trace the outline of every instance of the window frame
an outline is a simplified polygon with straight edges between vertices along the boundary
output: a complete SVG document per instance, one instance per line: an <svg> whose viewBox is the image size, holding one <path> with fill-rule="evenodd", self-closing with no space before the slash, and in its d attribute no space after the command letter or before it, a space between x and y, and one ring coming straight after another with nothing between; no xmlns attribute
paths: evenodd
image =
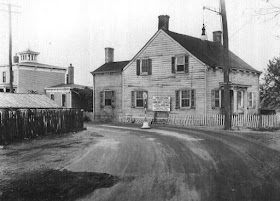
<svg viewBox="0 0 280 201"><path fill-rule="evenodd" d="M148 75L148 71L150 66L149 65L149 59L148 58L146 59L141 59L140 62L140 75ZM146 69L146 71L143 71L144 66ZM145 67L144 65L145 63Z"/></svg>
<svg viewBox="0 0 280 201"><path fill-rule="evenodd" d="M6 83L7 81L7 75L6 71L3 71L2 74L2 79L3 83Z"/></svg>
<svg viewBox="0 0 280 201"><path fill-rule="evenodd" d="M176 105L175 108L176 109L195 109L196 105L196 90L194 89L179 89L181 90L176 90L175 92L176 94L176 91L179 91L179 108L176 108ZM181 103L183 103L182 99L187 100L189 100L189 106L183 106L183 104ZM188 91L188 97L186 98L182 98L183 94L183 91Z"/></svg>
<svg viewBox="0 0 280 201"><path fill-rule="evenodd" d="M185 63L185 59L186 55L178 55L177 57L176 55L175 63L176 61L175 66L175 71L178 73L185 73L185 67L186 69ZM182 58L183 63L181 64L180 65L178 61L180 57L181 58ZM180 70L179 72L178 67L179 66L183 66L183 70Z"/></svg>
<svg viewBox="0 0 280 201"><path fill-rule="evenodd" d="M139 76L145 76L152 75L152 59L150 58L143 58L141 59L137 59L136 62L136 75ZM143 72L143 68L146 68L145 72L144 70Z"/></svg>
<svg viewBox="0 0 280 201"><path fill-rule="evenodd" d="M104 90L104 96L103 94L104 101L103 99L104 103L104 107L111 107L112 106L112 102L113 94L112 90ZM106 99L106 93L111 93L111 98L110 99L108 98ZM106 104L106 100L111 100L110 101L110 104Z"/></svg>
<svg viewBox="0 0 280 201"><path fill-rule="evenodd" d="M180 107L183 108L191 108L191 90L181 90L180 93ZM190 106L183 106L183 100L188 101L189 105ZM188 97L184 97L183 99L183 92L188 92L185 94L189 96Z"/></svg>
<svg viewBox="0 0 280 201"><path fill-rule="evenodd" d="M148 91L146 90L138 89L140 90L136 89L138 90L132 90L131 93L131 108L142 109L146 107L147 109L148 107ZM147 95L146 103L143 95L145 93L146 93ZM139 106L138 101L141 101L142 99L142 104L143 105ZM141 92L142 93L142 97L141 98L137 95Z"/></svg>
<svg viewBox="0 0 280 201"><path fill-rule="evenodd" d="M52 99L54 102L55 98L54 94L50 94L51 101Z"/></svg>
<svg viewBox="0 0 280 201"><path fill-rule="evenodd" d="M61 103L62 107L66 107L66 94L62 94L61 97ZM64 99L64 100L63 101L63 99Z"/></svg>
<svg viewBox="0 0 280 201"><path fill-rule="evenodd" d="M254 92L248 92L247 98L248 100L248 108L254 108ZM250 95L251 93L251 97L250 99ZM250 104L251 101L251 106Z"/></svg>
<svg viewBox="0 0 280 201"><path fill-rule="evenodd" d="M145 106L145 100L143 96L143 95L145 91L143 91L137 90L139 91L135 91L135 108L144 108ZM140 100L138 101L142 100L142 102L143 106L138 106L137 101ZM137 96L141 91L142 95L142 98L138 98Z"/></svg>
<svg viewBox="0 0 280 201"><path fill-rule="evenodd" d="M237 93L237 101L236 105L237 103L237 108L243 108L244 106L244 91L240 90L238 90ZM239 92L240 94L240 105L239 102Z"/></svg>
<svg viewBox="0 0 280 201"><path fill-rule="evenodd" d="M174 57L174 64L172 60L170 64L175 66L171 68L174 68L174 70L172 70L172 73L179 74L184 74L189 73L189 58L190 58L188 54L181 54L179 55L175 55L175 56L171 58L171 61ZM180 59L178 58L181 58L182 56L182 62L184 63L180 64L178 60ZM178 70L179 65L180 66L183 66L183 70Z"/></svg>

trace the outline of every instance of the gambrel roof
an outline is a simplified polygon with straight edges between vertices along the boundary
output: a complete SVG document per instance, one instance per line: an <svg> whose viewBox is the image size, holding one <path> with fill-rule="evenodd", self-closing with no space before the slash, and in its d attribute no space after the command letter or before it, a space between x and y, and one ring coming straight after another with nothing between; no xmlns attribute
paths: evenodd
<svg viewBox="0 0 280 201"><path fill-rule="evenodd" d="M223 46L219 43L205 40L204 41L199 38L197 38L190 36L177 33L165 30L162 30L166 33L194 56L207 65L211 67L222 67L222 51ZM246 70L255 72L260 73L260 72L255 69L237 56L233 52L229 51L229 68L233 69L242 70Z"/></svg>
<svg viewBox="0 0 280 201"><path fill-rule="evenodd" d="M121 61L119 62L112 62L106 63L101 66L92 72L91 73L93 74L109 72L121 72L123 69L130 61Z"/></svg>

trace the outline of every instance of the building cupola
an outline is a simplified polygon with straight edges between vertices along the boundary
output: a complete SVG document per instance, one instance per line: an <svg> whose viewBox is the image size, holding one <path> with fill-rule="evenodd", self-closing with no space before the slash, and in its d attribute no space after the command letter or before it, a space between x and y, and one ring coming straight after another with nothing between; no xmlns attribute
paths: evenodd
<svg viewBox="0 0 280 201"><path fill-rule="evenodd" d="M28 49L28 50L21 52L17 53L21 56L19 56L20 60L20 62L37 62L37 57L40 53L32 51Z"/></svg>

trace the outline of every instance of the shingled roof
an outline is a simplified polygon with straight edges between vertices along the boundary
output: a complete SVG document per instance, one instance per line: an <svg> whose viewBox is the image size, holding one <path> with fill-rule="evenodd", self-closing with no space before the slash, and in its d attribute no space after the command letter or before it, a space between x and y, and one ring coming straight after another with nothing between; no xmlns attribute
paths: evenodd
<svg viewBox="0 0 280 201"><path fill-rule="evenodd" d="M70 89L76 88L83 89L87 87L88 87L88 86L73 84L61 84L57 85L45 88L46 89L50 90L48 89L66 88L72 88Z"/></svg>
<svg viewBox="0 0 280 201"><path fill-rule="evenodd" d="M121 61L117 62L112 62L106 63L101 66L97 69L90 73L92 73L93 74L109 72L121 72L123 69L130 61Z"/></svg>
<svg viewBox="0 0 280 201"><path fill-rule="evenodd" d="M197 38L177 33L165 30L162 31L164 31L171 37L187 50L202 62L211 67L222 67L222 45L216 42L206 41L207 40L204 41L199 38ZM255 72L260 73L260 72L255 69L237 56L233 53L234 52L229 51L229 67L233 69L246 70Z"/></svg>
<svg viewBox="0 0 280 201"><path fill-rule="evenodd" d="M1 91L0 96L0 108L60 108L60 106L52 100L45 95L35 94L26 94L6 93L2 93Z"/></svg>

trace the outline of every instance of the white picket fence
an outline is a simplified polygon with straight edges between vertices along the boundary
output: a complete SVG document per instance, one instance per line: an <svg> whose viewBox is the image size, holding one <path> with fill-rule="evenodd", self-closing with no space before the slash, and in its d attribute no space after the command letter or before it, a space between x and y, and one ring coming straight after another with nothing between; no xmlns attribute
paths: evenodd
<svg viewBox="0 0 280 201"><path fill-rule="evenodd" d="M224 125L224 116L222 115L215 115L217 114L209 115L182 115L170 114L168 119L167 122L167 123L172 125L189 126L220 126Z"/></svg>
<svg viewBox="0 0 280 201"><path fill-rule="evenodd" d="M236 115L232 116L232 127L251 128L272 128L279 127L280 125L280 121L279 116L275 115Z"/></svg>
<svg viewBox="0 0 280 201"><path fill-rule="evenodd" d="M187 115L169 114L169 117L165 119L160 119L160 122L163 123L173 125L190 127L195 126L210 126L215 127L224 126L224 115L213 114L203 115ZM280 117L276 115L232 115L232 128L273 128L280 127ZM130 116L117 117L116 121L120 122L142 124L144 120L144 117L134 117L130 115ZM158 119L155 120L149 116L146 120L150 123L157 123Z"/></svg>

